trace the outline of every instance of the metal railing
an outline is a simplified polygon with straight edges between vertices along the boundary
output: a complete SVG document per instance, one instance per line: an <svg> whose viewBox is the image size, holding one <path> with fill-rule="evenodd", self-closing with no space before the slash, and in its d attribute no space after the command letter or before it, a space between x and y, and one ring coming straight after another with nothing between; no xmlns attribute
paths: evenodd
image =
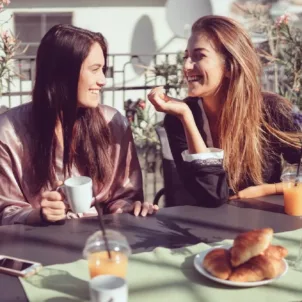
<svg viewBox="0 0 302 302"><path fill-rule="evenodd" d="M107 84L102 91L101 102L114 107L121 111L124 111L124 103L128 100L136 101L138 99L146 100L147 96L148 90L157 85L164 85L171 95L175 95L179 93L175 86L171 85L171 77L180 77L181 69L177 61L178 53L165 53L161 54L109 54L108 59ZM19 57L15 60L16 73L20 75L19 77L14 77L12 82L7 85L3 91L0 104L10 108L24 103L29 101L35 77L35 56L25 56ZM161 162L160 149L153 146L145 146L144 152L138 151L143 172L145 196L147 200L152 200L158 190L162 189L163 183L161 175ZM176 74L162 73L159 77L154 70L155 66L170 66L175 65ZM274 87L274 83L270 70L263 75L264 88L271 91Z"/></svg>
<svg viewBox="0 0 302 302"><path fill-rule="evenodd" d="M125 102L131 100L135 101L139 99L146 100L148 91L153 87L159 85L164 85L172 95L176 94L175 87L170 84L170 76L176 77L176 74L159 76L154 72L154 67L165 64L170 65L177 65L177 53L166 53L162 54L113 54L108 56L107 85L102 89L101 102L116 108L123 112ZM0 104L9 108L25 103L29 101L34 83L35 75L35 56L20 56L15 61L15 71L19 76L13 78L11 82L3 90ZM161 162L160 149L156 146L147 145L143 148L139 148L138 153L143 173L145 197L148 200L153 200L155 193L163 187L163 181L161 175ZM154 122L157 122L157 115L155 115Z"/></svg>
<svg viewBox="0 0 302 302"><path fill-rule="evenodd" d="M169 64L176 64L177 53L165 53L163 54L140 54L136 55L130 54L116 54L108 55L107 84L102 91L104 102L114 107L119 107L121 100L125 101L126 99L131 98L132 91L141 92L134 94L141 98L146 99L147 91L156 85L169 85L169 78L160 77L156 76L152 70L155 65L164 63ZM35 56L19 56L15 61L15 72L19 75L13 78L12 83L8 83L7 87L4 88L2 95L3 99L1 104L11 107L16 106L18 102L13 100L14 97L19 97L19 103L23 104L25 95L30 97L35 77Z"/></svg>

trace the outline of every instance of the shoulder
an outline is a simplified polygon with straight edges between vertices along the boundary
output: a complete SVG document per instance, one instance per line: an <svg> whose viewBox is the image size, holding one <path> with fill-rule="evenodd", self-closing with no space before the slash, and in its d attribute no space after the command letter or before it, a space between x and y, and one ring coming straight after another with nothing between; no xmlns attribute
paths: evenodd
<svg viewBox="0 0 302 302"><path fill-rule="evenodd" d="M100 112L101 112L107 123L109 127L117 128L126 130L129 126L129 124L127 118L121 114L118 110L110 106L106 105L99 105Z"/></svg>
<svg viewBox="0 0 302 302"><path fill-rule="evenodd" d="M0 115L0 140L4 143L12 136L16 137L16 136L20 137L21 133L27 132L26 131L28 122L30 121L31 111L32 106L31 103L27 103L13 108L8 110Z"/></svg>
<svg viewBox="0 0 302 302"><path fill-rule="evenodd" d="M294 119L294 109L293 105L290 101L283 97L277 94L269 92L262 92L263 100L263 108L265 120L271 125L276 128L284 131L288 131L295 130L296 127Z"/></svg>
<svg viewBox="0 0 302 302"><path fill-rule="evenodd" d="M292 108L292 105L290 101L283 97L275 93L271 92L262 92L263 102L265 109L272 111L279 111L280 107L282 108L286 108L289 110L293 109Z"/></svg>

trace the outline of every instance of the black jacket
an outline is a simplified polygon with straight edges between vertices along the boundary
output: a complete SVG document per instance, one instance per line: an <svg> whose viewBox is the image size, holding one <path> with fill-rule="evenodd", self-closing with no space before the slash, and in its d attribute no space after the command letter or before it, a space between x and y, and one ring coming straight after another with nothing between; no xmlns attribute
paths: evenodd
<svg viewBox="0 0 302 302"><path fill-rule="evenodd" d="M166 130L171 150L177 169L179 175L187 191L193 196L196 201L196 205L207 207L216 207L226 202L232 193L229 189L227 179L227 173L223 168L222 164L204 165L200 165L197 161L187 162L183 161L181 153L188 148L185 133L181 122L177 117L170 115L166 115L164 122L164 126ZM299 160L299 150L287 146L281 143L270 134L266 132L269 143L264 150L266 166L263 172L263 179L265 183L275 183L280 182L281 172L281 154L288 163L297 163ZM278 125L282 131L298 131L298 127L293 120L289 120L279 112L278 107L282 105L284 101L277 95L270 93L263 93L264 113L268 121L271 125L274 123ZM203 123L201 110L198 103L198 98L187 98L185 101L193 113L194 119L201 135L206 143L206 134L203 129ZM255 185L250 179L247 183L243 184L241 189ZM268 120L268 116L271 116L271 120Z"/></svg>

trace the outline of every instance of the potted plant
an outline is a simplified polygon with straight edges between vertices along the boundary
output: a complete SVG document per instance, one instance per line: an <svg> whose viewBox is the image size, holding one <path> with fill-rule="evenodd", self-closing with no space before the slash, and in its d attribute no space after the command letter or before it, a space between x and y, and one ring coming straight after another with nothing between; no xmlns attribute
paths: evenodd
<svg viewBox="0 0 302 302"><path fill-rule="evenodd" d="M2 21L1 19L0 24L0 96L7 87L8 83L12 83L13 78L16 76L20 76L15 70L15 64L14 59L16 55L21 54L16 52L19 50L20 41L18 41L11 31L5 28L7 24L7 21ZM10 4L10 0L0 0L0 15L4 11L5 7ZM0 102L1 111L4 111L5 106L1 106Z"/></svg>
<svg viewBox="0 0 302 302"><path fill-rule="evenodd" d="M147 67L147 71L148 83L153 82L155 78L157 78L157 82L163 84L166 90L166 93L173 93L176 97L183 98L182 92L184 92L184 85L182 72L183 66L183 59L184 53L180 52L176 54L175 59L173 63L166 61L156 64L151 67Z"/></svg>
<svg viewBox="0 0 302 302"><path fill-rule="evenodd" d="M302 106L302 91L301 87L302 81L302 32L295 24L296 16L285 13L281 16L275 17L271 16L269 8L265 10L257 8L257 5L247 5L243 8L250 25L249 29L252 35L257 35L262 37L262 42L257 45L257 49L265 70L268 79L272 79L273 88L275 92L290 100L296 106L301 110Z"/></svg>
<svg viewBox="0 0 302 302"><path fill-rule="evenodd" d="M156 154L160 148L159 140L155 129L157 124L156 119L155 113L151 106L147 106L145 100L139 99L137 101L133 101L130 99L125 102L124 106L127 118L130 124L133 135L134 140L138 153L142 166L146 168L148 172L154 173L155 168Z"/></svg>

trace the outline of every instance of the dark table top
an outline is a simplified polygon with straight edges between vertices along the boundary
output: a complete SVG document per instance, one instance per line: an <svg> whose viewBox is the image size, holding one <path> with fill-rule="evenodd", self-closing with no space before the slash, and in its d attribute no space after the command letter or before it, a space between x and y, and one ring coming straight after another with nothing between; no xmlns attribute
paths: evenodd
<svg viewBox="0 0 302 302"><path fill-rule="evenodd" d="M263 197L250 199L240 200L235 200L229 201L229 204L245 208L251 208L258 209L271 212L280 213L284 213L284 208L283 195L271 195L273 196L269 196Z"/></svg>
<svg viewBox="0 0 302 302"><path fill-rule="evenodd" d="M302 218L283 215L282 196L274 196L242 202L236 201L214 209L189 206L184 206L161 209L156 215L147 217L135 217L129 214L117 214L104 216L105 225L109 228L118 230L126 236L134 253L152 250L159 246L174 248L196 244L200 242L214 242L226 239L233 239L238 233L255 228L272 227L276 233L302 228ZM55 225L44 227L36 227L21 225L4 226L0 227L0 255L8 255L39 262L46 265L69 262L82 258L82 252L86 239L99 228L98 217L68 220L64 225ZM0 301L27 301L25 294L18 278L0 274Z"/></svg>

